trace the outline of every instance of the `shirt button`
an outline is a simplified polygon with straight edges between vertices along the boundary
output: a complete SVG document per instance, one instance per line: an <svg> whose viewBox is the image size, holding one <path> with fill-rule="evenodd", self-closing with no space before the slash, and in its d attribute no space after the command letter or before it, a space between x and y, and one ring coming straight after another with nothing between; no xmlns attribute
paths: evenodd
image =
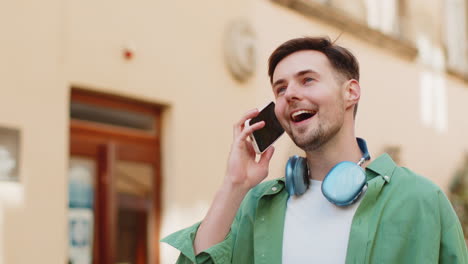
<svg viewBox="0 0 468 264"><path fill-rule="evenodd" d="M263 218L262 216L261 221L264 221L264 217Z"/></svg>
<svg viewBox="0 0 468 264"><path fill-rule="evenodd" d="M275 187L272 187L272 191L276 191L277 189L276 185Z"/></svg>
<svg viewBox="0 0 468 264"><path fill-rule="evenodd" d="M385 181L389 182L389 176L385 175L383 178L385 179Z"/></svg>
<svg viewBox="0 0 468 264"><path fill-rule="evenodd" d="M263 254L260 256L265 257L265 255Z"/></svg>

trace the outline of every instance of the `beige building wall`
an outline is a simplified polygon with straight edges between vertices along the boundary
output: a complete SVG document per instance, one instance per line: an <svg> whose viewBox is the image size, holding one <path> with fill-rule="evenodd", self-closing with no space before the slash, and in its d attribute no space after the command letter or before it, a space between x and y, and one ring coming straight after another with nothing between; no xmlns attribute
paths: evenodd
<svg viewBox="0 0 468 264"><path fill-rule="evenodd" d="M20 128L22 133L20 182L0 182L0 263L65 263L67 255L67 184L69 92L72 86L116 94L164 105L162 145L163 198L161 231L162 237L202 219L223 177L232 137L232 126L244 112L254 107L260 107L273 99L267 75L267 59L273 49L287 39L307 35L328 35L333 39L342 32L320 20L307 18L268 0L250 1L104 1L48 1L39 3L10 3L0 9L1 27L5 37L0 64L0 126ZM367 139L372 155L377 156L388 146L400 146L402 164L429 178L445 189L468 148L464 135L468 134L468 123L464 117L468 95L467 83L436 71L419 60L409 61L345 32L337 42L354 51L361 64L362 97L357 118L357 134ZM240 17L250 20L256 36L256 66L254 76L245 83L235 82L227 69L223 55L223 35L228 22ZM441 130L421 118L422 77L426 76L440 76L445 84L446 127ZM281 177L286 160L292 153L300 153L285 135L278 143L268 179ZM161 243L161 263L174 263L178 252ZM130 48L135 52L132 61L122 58L123 48Z"/></svg>
<svg viewBox="0 0 468 264"><path fill-rule="evenodd" d="M19 129L21 134L19 178L17 182L0 181L0 264L40 263L65 263L67 236L67 223L66 219L67 193L66 171L68 156L68 110L68 92L63 68L62 37L63 2L56 0L46 1L2 1L0 5L0 127Z"/></svg>

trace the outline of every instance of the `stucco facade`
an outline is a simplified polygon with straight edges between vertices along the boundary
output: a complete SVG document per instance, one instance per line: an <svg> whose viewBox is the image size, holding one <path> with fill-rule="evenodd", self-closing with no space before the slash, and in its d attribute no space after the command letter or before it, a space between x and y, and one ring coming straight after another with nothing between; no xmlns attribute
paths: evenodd
<svg viewBox="0 0 468 264"><path fill-rule="evenodd" d="M262 106L274 99L266 72L268 55L280 44L291 38L307 35L328 35L333 39L343 33L337 42L350 49L360 61L362 94L357 117L357 134L367 139L371 154L376 156L389 147L399 147L401 164L432 180L446 190L456 169L462 165L463 156L468 150L468 122L466 118L468 95L468 82L466 76L449 74L436 57L421 57L422 49L443 51L442 28L437 6L442 6L444 1L435 1L425 9L416 8L425 14L406 14L416 22L406 26L408 41L420 53L414 58L402 56L375 42L364 40L351 31L345 32L325 20L307 16L274 1L265 0L251 1L73 1L48 0L39 2L29 1L3 2L0 9L2 49L0 53L0 127L18 128L21 134L19 180L0 182L0 264L43 263L66 263L68 236L67 226L69 110L71 87L75 86L163 105L161 153L162 185L161 237L202 219L223 177L232 136L232 126L246 110ZM254 33L255 67L252 76L243 83L234 80L226 66L223 42L226 26L238 17L249 21ZM285 135L277 143L277 150L271 162L269 179L282 176L285 163L290 154L301 153ZM178 253L164 244L160 247L160 263L173 263ZM122 56L123 49L130 47L135 56L129 61ZM428 20L435 24L432 31L423 26ZM427 88L428 84L438 83L436 88Z"/></svg>

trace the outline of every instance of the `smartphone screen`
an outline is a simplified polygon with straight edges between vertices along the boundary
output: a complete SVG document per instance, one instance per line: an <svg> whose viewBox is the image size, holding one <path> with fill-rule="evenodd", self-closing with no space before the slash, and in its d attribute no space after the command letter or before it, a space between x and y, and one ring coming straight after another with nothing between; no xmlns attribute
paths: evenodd
<svg viewBox="0 0 468 264"><path fill-rule="evenodd" d="M254 143L257 147L256 151L262 153L281 136L284 132L284 130L277 119L274 111L275 105L273 101L260 111L260 112L257 116L253 118L249 121L249 125L255 124L260 121L265 121L265 126L261 129L257 130L252 133Z"/></svg>

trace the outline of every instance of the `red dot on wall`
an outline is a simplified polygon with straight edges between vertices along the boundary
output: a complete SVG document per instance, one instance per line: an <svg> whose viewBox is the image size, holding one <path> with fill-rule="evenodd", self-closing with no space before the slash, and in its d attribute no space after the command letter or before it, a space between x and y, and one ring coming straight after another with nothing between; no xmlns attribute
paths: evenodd
<svg viewBox="0 0 468 264"><path fill-rule="evenodd" d="M125 49L123 52L123 56L126 60L130 60L132 59L134 55L132 51L128 49Z"/></svg>

